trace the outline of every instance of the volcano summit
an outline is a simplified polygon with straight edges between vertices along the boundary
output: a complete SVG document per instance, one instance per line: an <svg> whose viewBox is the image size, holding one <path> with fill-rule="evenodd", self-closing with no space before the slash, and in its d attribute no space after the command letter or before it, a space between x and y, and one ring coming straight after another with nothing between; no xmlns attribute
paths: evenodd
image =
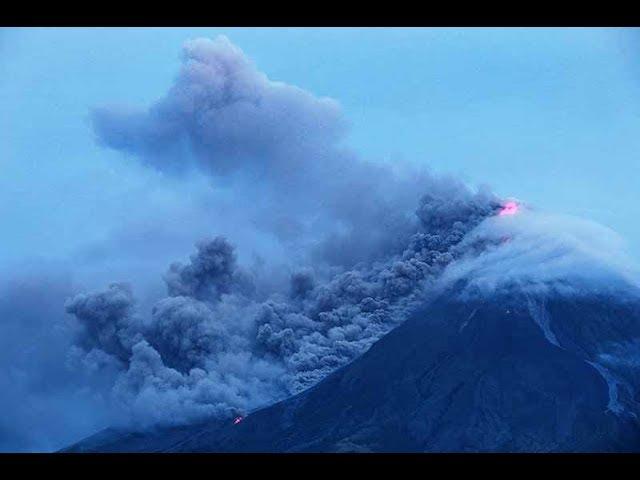
<svg viewBox="0 0 640 480"><path fill-rule="evenodd" d="M438 281L426 289L409 319L376 342L366 353L308 389L279 403L253 412L236 424L229 419L200 422L191 426L139 431L110 429L71 447L66 451L269 452L607 452L640 451L640 341L640 292L631 278L620 272L613 258L598 256L582 242L584 230L604 234L595 225L565 218L557 221L567 229L562 236L548 226L554 223L548 216L525 211L521 216L487 218L458 245L468 253L447 267ZM509 242L494 240L504 238L507 231Z"/></svg>

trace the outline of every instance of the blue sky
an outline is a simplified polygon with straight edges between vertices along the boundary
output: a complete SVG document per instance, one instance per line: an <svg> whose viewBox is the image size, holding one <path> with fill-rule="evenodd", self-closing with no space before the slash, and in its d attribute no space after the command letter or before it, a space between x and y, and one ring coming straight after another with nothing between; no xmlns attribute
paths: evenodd
<svg viewBox="0 0 640 480"><path fill-rule="evenodd" d="M514 196L537 207L587 217L611 227L627 238L636 257L640 254L640 226L637 221L640 133L640 32L632 29L155 29L72 29L0 29L0 101L3 110L0 119L0 217L3 221L0 263L8 264L32 257L57 262L109 236L119 224L144 217L150 205L160 208L183 202L184 193L167 179L160 180L119 153L97 147L88 119L90 107L115 101L147 106L166 92L178 70L181 44L191 37L224 35L243 49L270 78L297 85L316 94L339 100L352 127L347 143L364 156L376 161L402 160L461 176L471 184L489 184L499 195ZM177 243L176 250L188 251L192 238Z"/></svg>

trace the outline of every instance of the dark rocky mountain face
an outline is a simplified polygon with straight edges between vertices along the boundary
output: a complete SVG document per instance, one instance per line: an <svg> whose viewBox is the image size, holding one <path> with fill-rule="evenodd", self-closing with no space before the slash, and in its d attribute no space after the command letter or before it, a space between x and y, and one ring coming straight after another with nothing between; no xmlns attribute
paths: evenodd
<svg viewBox="0 0 640 480"><path fill-rule="evenodd" d="M640 451L640 374L640 301L635 298L596 295L571 297L557 295L529 296L522 293L496 295L480 300L460 300L449 291L419 310L412 318L377 342L368 352L302 394L248 415L241 423L215 421L185 427L143 432L104 431L66 450L73 451L264 452L547 452Z"/></svg>

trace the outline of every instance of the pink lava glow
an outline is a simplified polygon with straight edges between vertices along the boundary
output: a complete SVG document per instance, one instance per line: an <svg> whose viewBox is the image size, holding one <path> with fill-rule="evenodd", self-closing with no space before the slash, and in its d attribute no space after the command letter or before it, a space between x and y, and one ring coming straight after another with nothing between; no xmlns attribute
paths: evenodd
<svg viewBox="0 0 640 480"><path fill-rule="evenodd" d="M519 207L517 203L513 201L509 201L504 204L502 209L500 210L498 214L499 216L512 215L516 214L518 211Z"/></svg>
<svg viewBox="0 0 640 480"><path fill-rule="evenodd" d="M243 419L243 417L241 416L236 417L233 421L233 424L236 425L240 423Z"/></svg>

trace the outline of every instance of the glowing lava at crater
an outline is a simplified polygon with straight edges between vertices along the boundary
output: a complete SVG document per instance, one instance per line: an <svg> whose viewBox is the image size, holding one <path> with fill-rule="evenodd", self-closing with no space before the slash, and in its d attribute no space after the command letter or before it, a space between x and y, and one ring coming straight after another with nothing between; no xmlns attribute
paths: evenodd
<svg viewBox="0 0 640 480"><path fill-rule="evenodd" d="M519 206L517 202L513 201L507 201L502 207L498 214L499 216L512 215L516 214L519 210Z"/></svg>

